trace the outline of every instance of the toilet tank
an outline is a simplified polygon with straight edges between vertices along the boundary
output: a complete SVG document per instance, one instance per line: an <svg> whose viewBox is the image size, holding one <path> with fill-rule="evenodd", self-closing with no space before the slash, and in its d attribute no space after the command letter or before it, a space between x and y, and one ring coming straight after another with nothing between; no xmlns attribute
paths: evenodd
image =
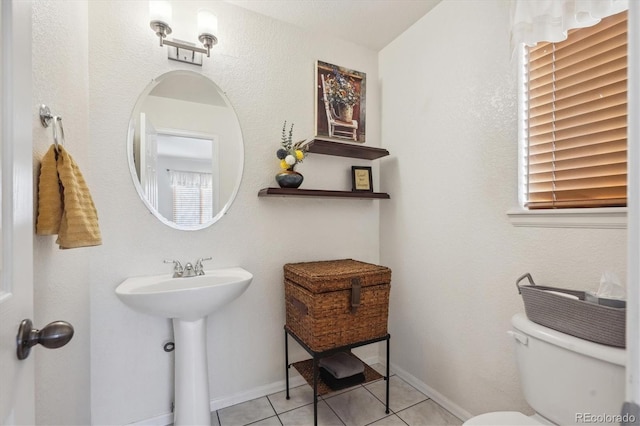
<svg viewBox="0 0 640 426"><path fill-rule="evenodd" d="M626 353L625 349L607 346L580 339L548 328L532 322L522 314L517 314L511 319L514 330L510 334L514 337L518 367L524 396L531 407L539 414L558 425L587 424L598 420L605 423L617 423L615 418L609 419L602 416L619 416L625 397L625 371Z"/></svg>

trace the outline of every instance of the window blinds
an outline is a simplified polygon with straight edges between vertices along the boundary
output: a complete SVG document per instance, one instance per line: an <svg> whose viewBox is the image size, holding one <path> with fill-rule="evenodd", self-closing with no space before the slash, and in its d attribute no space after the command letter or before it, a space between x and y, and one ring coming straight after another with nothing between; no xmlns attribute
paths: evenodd
<svg viewBox="0 0 640 426"><path fill-rule="evenodd" d="M550 208L626 206L627 159L627 11L604 19L595 26L570 31L567 40L557 43L542 43L528 49L527 90L528 94L526 111L528 148L527 157L527 199L525 205L529 208Z"/></svg>
<svg viewBox="0 0 640 426"><path fill-rule="evenodd" d="M173 221L179 225L197 225L205 223L213 218L212 197L212 173L203 173L179 171L168 170L171 184L173 191Z"/></svg>

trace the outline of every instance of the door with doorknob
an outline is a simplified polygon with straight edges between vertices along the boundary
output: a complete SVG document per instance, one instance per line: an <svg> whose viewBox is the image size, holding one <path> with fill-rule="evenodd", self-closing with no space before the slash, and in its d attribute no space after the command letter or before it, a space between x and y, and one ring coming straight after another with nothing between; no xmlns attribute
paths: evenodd
<svg viewBox="0 0 640 426"><path fill-rule="evenodd" d="M17 356L16 336L22 319L33 317L33 200L32 129L35 116L31 103L31 1L3 0L0 4L0 58L1 63L0 94L0 196L2 202L0 236L0 425L35 424L34 401L34 372L33 357L22 361Z"/></svg>

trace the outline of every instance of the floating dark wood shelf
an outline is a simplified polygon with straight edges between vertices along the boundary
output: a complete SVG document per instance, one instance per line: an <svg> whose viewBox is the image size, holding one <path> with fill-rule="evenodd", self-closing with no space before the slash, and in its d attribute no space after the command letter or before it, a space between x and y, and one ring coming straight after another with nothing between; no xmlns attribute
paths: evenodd
<svg viewBox="0 0 640 426"><path fill-rule="evenodd" d="M277 188L272 187L261 189L258 194L259 197L274 196L287 196L310 197L346 198L355 199L390 199L390 195L386 193L372 192L358 192L346 191L324 190L299 189L283 188Z"/></svg>
<svg viewBox="0 0 640 426"><path fill-rule="evenodd" d="M314 139L309 145L308 152L313 153L362 159L373 160L389 155L389 151L385 149L360 145L349 143L345 143L322 139Z"/></svg>
<svg viewBox="0 0 640 426"><path fill-rule="evenodd" d="M349 143L344 143L325 139L315 138L309 145L308 152L312 153L336 156L373 160L389 155L389 151L382 148L371 147ZM391 199L388 193L353 191L345 191L323 190L280 188L271 187L261 189L258 194L259 197L278 196L313 197L361 199Z"/></svg>

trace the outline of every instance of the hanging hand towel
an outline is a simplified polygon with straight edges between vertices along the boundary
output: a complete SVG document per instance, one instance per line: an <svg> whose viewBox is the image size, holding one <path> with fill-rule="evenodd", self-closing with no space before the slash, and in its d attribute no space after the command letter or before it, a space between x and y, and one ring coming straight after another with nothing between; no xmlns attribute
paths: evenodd
<svg viewBox="0 0 640 426"><path fill-rule="evenodd" d="M56 218L50 219L49 215L59 214L57 236L56 242L63 249L93 246L102 244L96 209L83 176L74 160L61 144L57 146L58 152L56 157L53 145L43 159L39 186L39 190L45 192L44 196L39 196L39 201L45 201L44 205L39 205L38 223L36 233L43 235L49 235L55 232ZM53 182L57 183L60 189L58 193L61 210L57 210L55 201L49 199L49 194L53 194L52 185L53 173L49 170L50 156L51 152L56 160L56 176ZM42 215L43 221L39 221Z"/></svg>
<svg viewBox="0 0 640 426"><path fill-rule="evenodd" d="M62 198L62 189L58 177L56 158L55 146L52 145L42 159L40 173L38 188L38 211L36 227L36 235L53 235L58 234L61 220L63 207Z"/></svg>
<svg viewBox="0 0 640 426"><path fill-rule="evenodd" d="M61 249L82 247L100 245L102 242L98 222L97 212L88 188L83 176L74 160L61 144L58 148L57 169L60 182L63 189L63 210L57 242Z"/></svg>

